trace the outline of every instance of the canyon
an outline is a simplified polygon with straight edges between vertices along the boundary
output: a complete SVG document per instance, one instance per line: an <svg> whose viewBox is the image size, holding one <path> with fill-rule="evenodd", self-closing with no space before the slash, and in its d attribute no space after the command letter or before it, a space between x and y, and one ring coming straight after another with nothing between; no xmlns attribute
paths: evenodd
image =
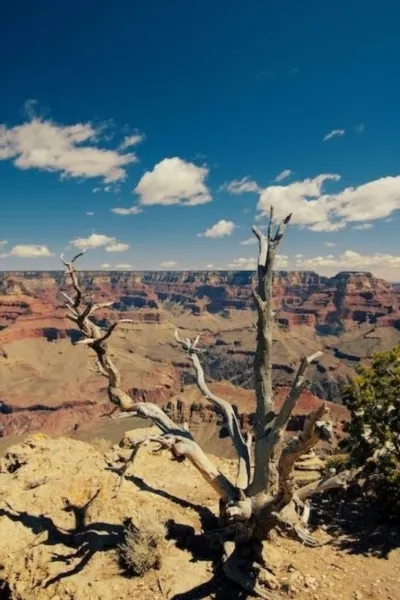
<svg viewBox="0 0 400 600"><path fill-rule="evenodd" d="M217 419L197 390L188 359L174 343L174 329L179 328L183 335L191 337L201 333L202 344L207 350L203 360L212 389L235 404L244 429L254 410L252 372L256 316L252 295L253 273L249 271L136 272L84 271L79 274L83 292L97 302L113 302L111 306L95 312L97 324L106 326L123 318L131 321L121 324L114 333L111 342L114 359L121 371L125 389L135 400L155 402L181 420L209 422ZM80 333L68 318L62 293L69 293L69 283L61 270L52 272L0 272L0 437L19 436L38 429L56 434L69 434L89 428L111 409L106 400L104 379L92 372L94 358L86 347L72 344L80 339ZM331 412L338 424L346 419L346 410L341 404L343 386L354 373L357 365L368 360L374 352L392 348L400 339L400 288L365 272L342 272L330 278L308 271L293 272L277 272L274 279L273 294L276 311L273 364L277 404L281 401L301 357L322 349L324 355L311 369L311 387L301 400L293 420L301 418L302 411L319 398L330 401Z"/></svg>

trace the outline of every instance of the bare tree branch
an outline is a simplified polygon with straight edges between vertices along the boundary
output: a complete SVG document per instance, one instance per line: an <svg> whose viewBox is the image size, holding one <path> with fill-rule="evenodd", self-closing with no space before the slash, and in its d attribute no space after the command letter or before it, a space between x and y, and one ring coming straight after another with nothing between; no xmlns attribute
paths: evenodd
<svg viewBox="0 0 400 600"><path fill-rule="evenodd" d="M250 458L249 449L244 439L234 410L230 403L211 392L205 381L204 371L202 367L197 354L199 350L197 346L201 336L197 336L193 343L188 340L181 340L176 329L175 331L175 340L184 347L192 361L196 374L196 382L199 389L206 399L210 401L218 411L224 418L225 424L228 430L234 447L238 456L238 466L237 487L244 490L248 486L250 479Z"/></svg>
<svg viewBox="0 0 400 600"><path fill-rule="evenodd" d="M322 493L331 489L346 489L348 485L357 475L362 469L360 468L355 470L345 470L328 478L315 481L308 484L296 491L296 496L299 500L304 502L307 499L318 493Z"/></svg>
<svg viewBox="0 0 400 600"><path fill-rule="evenodd" d="M196 469L200 472L203 477L224 500L233 500L237 495L236 489L230 482L215 466L195 441L190 432L176 424L157 405L150 403L138 403L134 405L132 412L119 414L117 418L123 418L127 416L137 416L143 418L150 419L163 433L162 439L165 446L169 448L175 457L186 457ZM159 444L161 438L157 437ZM154 436L150 436L152 441ZM132 442L134 446L137 442Z"/></svg>
<svg viewBox="0 0 400 600"><path fill-rule="evenodd" d="M279 484L279 500L283 507L290 502L294 495L294 472L295 463L301 455L305 454L311 448L317 444L320 439L324 436L326 430L321 422L320 427L316 425L326 411L326 405L323 403L312 413L307 417L303 430L300 434L289 440L285 448L276 460L279 460L278 464Z"/></svg>
<svg viewBox="0 0 400 600"><path fill-rule="evenodd" d="M303 390L307 384L305 377L305 373L309 365L323 353L318 352L308 357L304 358L301 362L290 391L286 398L278 415L274 415L270 425L262 438L256 441L256 452L258 444L260 462L258 472L256 463L256 468L253 480L248 492L251 496L264 491L268 488L268 490L272 495L278 492L278 471L277 466L279 461L282 441L284 433L293 410Z"/></svg>
<svg viewBox="0 0 400 600"><path fill-rule="evenodd" d="M271 206L267 237L256 226L252 229L259 242L258 273L258 286L254 293L258 313L257 334L257 346L254 361L255 389L257 402L256 411L255 433L256 437L255 450L255 470L254 479L251 490L264 491L268 485L269 471L265 469L265 464L268 459L265 455L265 443L264 439L269 425L275 416L274 412L272 388L272 330L274 317L272 299L273 270L277 249L292 215L288 215L275 229L273 208Z"/></svg>
<svg viewBox="0 0 400 600"><path fill-rule="evenodd" d="M83 294L74 265L77 259L82 256L87 249L85 249L68 261L64 260L63 255L61 255L61 260L65 266L67 274L70 276L73 289L75 293L75 298L65 293L62 294L67 299L66 307L70 313L67 317L77 324L84 337L83 339L78 341L77 343L90 346L95 352L97 357L96 364L98 372L102 375L108 378L109 383L108 388L108 396L110 401L124 410L130 410L134 403L130 396L121 389L121 377L119 371L113 362L110 355L106 341L119 323L114 323L104 333L89 317L96 309L111 305L107 303L98 304L90 302L85 304L83 300ZM124 319L119 322L131 322L133 321Z"/></svg>

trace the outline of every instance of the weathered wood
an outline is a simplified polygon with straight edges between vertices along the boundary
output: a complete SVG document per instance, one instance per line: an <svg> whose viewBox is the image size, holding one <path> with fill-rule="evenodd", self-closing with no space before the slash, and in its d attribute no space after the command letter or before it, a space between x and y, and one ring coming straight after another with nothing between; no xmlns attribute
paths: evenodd
<svg viewBox="0 0 400 600"><path fill-rule="evenodd" d="M236 484L239 489L246 489L249 484L250 478L250 454L248 445L244 439L234 409L230 403L211 392L205 381L204 371L197 354L199 351L197 347L200 337L199 335L192 343L190 340L181 340L177 331L175 331L175 338L179 344L181 344L188 353L196 372L196 382L199 389L206 399L210 401L218 411L222 415L238 457L238 472Z"/></svg>

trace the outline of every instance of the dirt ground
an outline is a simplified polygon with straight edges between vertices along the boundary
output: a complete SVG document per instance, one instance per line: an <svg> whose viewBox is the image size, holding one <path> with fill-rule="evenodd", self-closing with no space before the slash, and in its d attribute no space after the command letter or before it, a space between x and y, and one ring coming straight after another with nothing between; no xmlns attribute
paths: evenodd
<svg viewBox="0 0 400 600"><path fill-rule="evenodd" d="M115 449L105 460L102 450L92 444L67 438L54 439L38 434L6 450L0 460L0 563L0 578L5 584L1 600L125 600L129 598L160 600L244 598L240 591L226 582L216 566L218 553L203 536L203 527L217 511L218 499L191 466L171 460L167 454L153 455L146 449L140 451L134 466L120 486L118 477L106 463L125 451ZM398 532L389 528L377 529L358 524L356 517L351 517L351 506L340 499L320 501L313 517L317 537L327 544L314 549L305 548L297 542L282 538L264 548L266 558L278 574L283 588L276 592L277 597L304 600L400 600L400 556ZM127 576L119 563L117 549L123 538L123 523L126 518L134 520L145 512L152 518L166 522L168 533L164 548L161 569L148 572L143 578ZM231 460L214 458L226 475L233 474L235 466ZM133 435L145 434L142 428Z"/></svg>

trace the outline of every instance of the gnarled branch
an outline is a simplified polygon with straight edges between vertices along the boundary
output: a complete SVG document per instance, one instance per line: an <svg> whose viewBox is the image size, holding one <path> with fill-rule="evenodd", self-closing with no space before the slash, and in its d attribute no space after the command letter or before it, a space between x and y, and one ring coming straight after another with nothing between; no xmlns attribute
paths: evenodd
<svg viewBox="0 0 400 600"><path fill-rule="evenodd" d="M63 295L66 299L66 308L70 311L68 318L77 324L84 337L76 343L89 345L96 354L96 360L97 372L107 378L109 382L108 389L108 396L110 401L124 410L130 410L134 403L130 396L123 391L121 387L121 377L119 371L113 362L107 344L107 340L115 328L118 324L118 322L111 325L105 332L93 322L91 321L90 316L95 310L111 305L113 303L104 303L98 304L90 302L85 304L83 293L74 264L78 258L82 256L87 249L85 249L76 255L69 261L64 260L63 255L60 257L71 280L73 289L75 293L75 298L63 292ZM133 322L128 320L124 319L119 322Z"/></svg>
<svg viewBox="0 0 400 600"><path fill-rule="evenodd" d="M350 470L346 470L326 479L320 479L304 486L296 491L296 496L300 501L304 501L314 495L332 489L337 489L339 488L346 489L350 481L355 477L355 473Z"/></svg>
<svg viewBox="0 0 400 600"><path fill-rule="evenodd" d="M164 444L164 446L170 449L175 457L179 456L187 458L219 495L223 499L227 501L235 499L237 495L237 491L231 483L215 466L195 441L189 431L173 422L157 405L150 403L137 403L129 413L121 413L117 418L123 418L129 416L137 416L143 418L149 419L163 432L164 436L150 436L149 440ZM142 444L145 440L141 440L132 443L135 447L137 443ZM132 459L132 454L129 460Z"/></svg>
<svg viewBox="0 0 400 600"><path fill-rule="evenodd" d="M192 343L189 339L181 340L177 331L175 331L175 340L184 347L192 361L196 374L196 382L199 389L205 398L210 401L213 405L223 417L238 457L238 464L237 487L241 489L247 488L250 480L250 454L249 447L243 436L234 410L230 403L211 392L205 381L204 371L202 366L198 357L198 353L202 351L197 348L200 337L199 335Z"/></svg>
<svg viewBox="0 0 400 600"><path fill-rule="evenodd" d="M290 439L280 456L278 464L279 486L279 501L282 506L287 505L292 499L294 495L294 474L295 462L312 447L316 445L321 438L326 439L329 428L325 427L324 423L318 422L326 411L326 405L323 403L312 413L308 416L302 432L294 438Z"/></svg>

